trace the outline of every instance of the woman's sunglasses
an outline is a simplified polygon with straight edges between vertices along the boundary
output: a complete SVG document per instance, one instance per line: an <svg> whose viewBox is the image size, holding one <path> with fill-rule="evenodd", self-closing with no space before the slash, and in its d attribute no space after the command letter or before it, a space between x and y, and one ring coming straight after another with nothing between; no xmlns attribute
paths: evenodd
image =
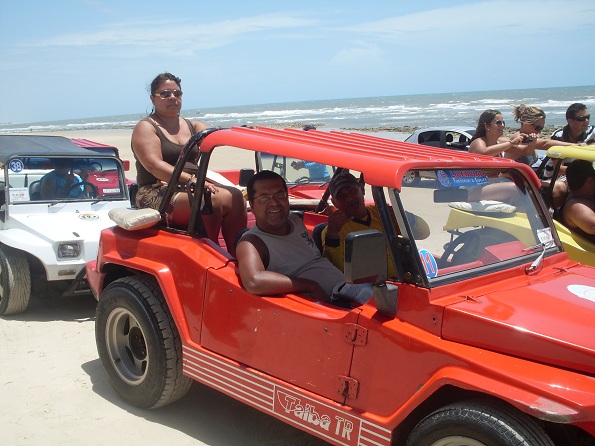
<svg viewBox="0 0 595 446"><path fill-rule="evenodd" d="M541 132L544 128L544 126L541 126L532 124L532 125L536 131L537 132Z"/></svg>
<svg viewBox="0 0 595 446"><path fill-rule="evenodd" d="M506 125L504 120L498 120L494 121L494 125L495 124L499 126L504 126Z"/></svg>
<svg viewBox="0 0 595 446"><path fill-rule="evenodd" d="M182 90L172 90L166 89L154 95L158 96L163 99L166 99L172 96L172 95L176 98L180 98L183 94Z"/></svg>

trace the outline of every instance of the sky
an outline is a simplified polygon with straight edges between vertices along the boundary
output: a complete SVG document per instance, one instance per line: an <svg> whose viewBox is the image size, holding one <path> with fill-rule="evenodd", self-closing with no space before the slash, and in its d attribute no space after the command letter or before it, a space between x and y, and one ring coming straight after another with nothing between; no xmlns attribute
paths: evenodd
<svg viewBox="0 0 595 446"><path fill-rule="evenodd" d="M595 40L595 2L591 0L429 0L417 1L357 0L255 0L209 0L143 0L0 0L0 70L5 86L0 103L0 123L23 123L147 113L150 109L147 87L156 75L167 70L182 79L183 109L345 98L595 85L595 61L592 50Z"/></svg>

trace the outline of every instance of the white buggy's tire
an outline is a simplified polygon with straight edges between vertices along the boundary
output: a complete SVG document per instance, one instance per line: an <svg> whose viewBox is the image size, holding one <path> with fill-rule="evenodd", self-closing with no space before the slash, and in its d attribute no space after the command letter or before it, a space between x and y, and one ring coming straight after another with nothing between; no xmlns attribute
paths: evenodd
<svg viewBox="0 0 595 446"><path fill-rule="evenodd" d="M8 315L17 314L25 311L29 303L31 292L31 279L28 261L25 255L21 252L13 248L3 245L0 249L0 315Z"/></svg>

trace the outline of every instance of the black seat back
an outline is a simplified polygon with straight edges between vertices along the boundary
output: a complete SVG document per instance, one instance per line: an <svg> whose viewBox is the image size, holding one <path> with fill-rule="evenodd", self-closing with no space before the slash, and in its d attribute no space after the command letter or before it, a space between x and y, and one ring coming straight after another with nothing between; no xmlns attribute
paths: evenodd
<svg viewBox="0 0 595 446"><path fill-rule="evenodd" d="M323 229L327 226L327 222L317 224L313 229L312 232L312 236L314 240L317 247L322 255L323 251L322 234Z"/></svg>
<svg viewBox="0 0 595 446"><path fill-rule="evenodd" d="M29 192L30 200L40 200L41 198L40 192L41 186L41 180L39 180L32 182L29 186Z"/></svg>

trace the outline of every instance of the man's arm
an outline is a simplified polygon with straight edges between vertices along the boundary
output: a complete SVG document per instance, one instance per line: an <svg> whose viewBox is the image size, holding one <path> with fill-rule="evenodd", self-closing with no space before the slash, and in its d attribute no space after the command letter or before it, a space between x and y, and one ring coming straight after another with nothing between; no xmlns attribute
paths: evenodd
<svg viewBox="0 0 595 446"><path fill-rule="evenodd" d="M328 226L322 231L323 252L323 256L330 260L332 264L336 266L340 270L344 273L344 239L341 237L340 232L345 224L353 220L353 217L347 217L343 211L337 209L333 206L329 206L325 211L328 216Z"/></svg>
<svg viewBox="0 0 595 446"><path fill-rule="evenodd" d="M568 204L568 209L564 210L566 218L580 228L580 229L589 234L595 234L595 213L591 206L585 202L577 200Z"/></svg>
<svg viewBox="0 0 595 446"><path fill-rule="evenodd" d="M255 235L249 234L242 238L236 249L236 257L238 261L240 276L243 285L246 290L253 294L266 295L293 293L309 293L314 299L323 300L328 297L317 283L308 279L292 278L282 274L266 270L263 260L268 258L268 250L260 238Z"/></svg>

